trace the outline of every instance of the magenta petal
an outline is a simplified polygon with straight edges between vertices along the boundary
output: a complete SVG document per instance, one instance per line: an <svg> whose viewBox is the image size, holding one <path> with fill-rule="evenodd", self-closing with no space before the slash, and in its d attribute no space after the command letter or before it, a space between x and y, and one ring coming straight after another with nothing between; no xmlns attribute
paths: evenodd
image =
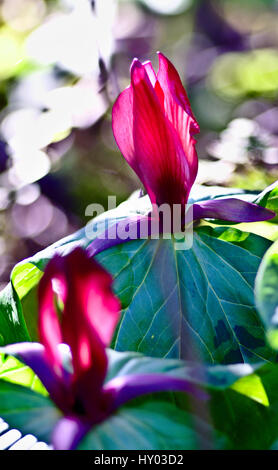
<svg viewBox="0 0 278 470"><path fill-rule="evenodd" d="M89 258L87 253L78 247L61 260L67 290L62 317L62 325L63 341L71 347L74 376L74 380L82 389L82 394L86 393L86 385L88 388L88 395L99 392L106 374L107 362L105 347L111 340L119 317L120 305L118 300L112 292L112 277L94 260Z"/></svg>
<svg viewBox="0 0 278 470"><path fill-rule="evenodd" d="M272 218L276 215L274 212L255 204L234 198L228 198L226 199L221 199L207 200L196 203L193 206L193 216L194 220L205 218L219 219L237 223L246 222L264 221Z"/></svg>
<svg viewBox="0 0 278 470"><path fill-rule="evenodd" d="M58 345L63 342L61 329L54 303L53 281L59 279L60 283L64 284L61 278L61 257L55 256L47 266L44 275L39 284L38 294L39 298L39 317L38 324L40 339L45 347L45 352L49 362L52 366L57 376L62 377L63 373L63 369L61 357L58 350Z"/></svg>
<svg viewBox="0 0 278 470"><path fill-rule="evenodd" d="M72 343L79 334L79 330L82 337L80 322L84 322L84 328L91 337L93 344L97 335L105 347L110 343L119 318L120 304L112 289L112 276L94 260L89 258L87 252L80 248L77 248L64 259L68 290L68 294L65 303L63 319L63 333L66 326L69 341L65 341L72 347ZM76 330L73 326L76 325Z"/></svg>
<svg viewBox="0 0 278 470"><path fill-rule="evenodd" d="M151 81L152 86L155 87L157 79L157 77L152 65L150 61L147 61L143 63L143 65L146 71L150 81Z"/></svg>
<svg viewBox="0 0 278 470"><path fill-rule="evenodd" d="M130 375L114 378L107 383L104 388L104 392L114 397L112 403L113 408L115 409L127 402L139 396L156 392L169 391L181 391L192 395L196 398L204 400L207 399L207 394L193 384L184 379L171 376L164 374L138 374L134 375Z"/></svg>
<svg viewBox="0 0 278 470"><path fill-rule="evenodd" d="M107 371L107 359L105 348L111 341L120 313L120 304L112 290L112 277L94 259L90 259L85 251L80 248L76 248L68 256L63 258L65 277L67 281L67 291L62 318L62 328L64 341L70 346L72 354L73 372L73 382L72 386L76 402L82 405L83 410L91 421L100 420L102 416L101 388Z"/></svg>
<svg viewBox="0 0 278 470"><path fill-rule="evenodd" d="M199 132L199 126L192 112L189 100L178 73L173 65L164 55L159 52L159 70L157 76L158 81L164 93L164 110L167 117L177 132L182 143L184 152L190 169L190 188L195 180L198 168L198 158L195 146L195 140L192 135Z"/></svg>
<svg viewBox="0 0 278 470"><path fill-rule="evenodd" d="M138 175L139 171L138 163L137 163L134 143L133 130L133 92L130 86L120 94L115 103L112 110L112 127L115 139L118 146L128 163Z"/></svg>
<svg viewBox="0 0 278 470"><path fill-rule="evenodd" d="M188 186L190 177L188 162L178 133L166 117L157 94L152 85L144 68L140 62L136 60L133 64L131 71L131 80L133 92L133 134L137 160L143 180L152 202L160 205L164 203L172 204L177 203L185 203L187 199L189 190ZM155 201L152 195L152 192L155 196Z"/></svg>
<svg viewBox="0 0 278 470"><path fill-rule="evenodd" d="M155 196L150 187L147 186L147 182L144 176L144 172L142 170L142 165L138 156L138 150L134 141L134 117L133 113L134 107L134 95L132 86L128 86L118 97L112 109L112 128L115 140L124 157L128 163L135 172L147 190L152 201L155 202ZM149 73L151 74L153 70L152 66ZM147 72L146 73L146 77L148 77ZM148 69L147 65L145 69Z"/></svg>
<svg viewBox="0 0 278 470"><path fill-rule="evenodd" d="M169 107L168 110L171 114L171 106L180 105L184 110L192 119L192 131L198 133L200 129L196 119L193 114L189 100L185 89L182 84L181 80L177 71L171 62L160 52L158 52L159 60L159 70L157 76L157 78L162 88L165 95L166 95L166 99L171 96L175 103L168 103Z"/></svg>
<svg viewBox="0 0 278 470"><path fill-rule="evenodd" d="M56 425L53 432L52 436L52 440L53 446L55 450L74 450L80 441L89 430L91 426L88 422L84 422L77 417L67 416L60 419Z"/></svg>

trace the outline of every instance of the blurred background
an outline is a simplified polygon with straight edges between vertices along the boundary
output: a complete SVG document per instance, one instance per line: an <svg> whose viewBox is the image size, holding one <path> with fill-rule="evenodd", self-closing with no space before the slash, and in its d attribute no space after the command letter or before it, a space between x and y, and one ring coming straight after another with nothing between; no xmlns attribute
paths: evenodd
<svg viewBox="0 0 278 470"><path fill-rule="evenodd" d="M198 182L207 185L235 186L258 191L278 178L278 0L4 0L0 0L0 289L8 282L11 269L17 261L29 256L86 224L85 209L89 203L99 203L106 207L108 195L116 195L118 204L140 186L136 175L131 171L115 145L111 129L111 106L121 90L129 84L129 67L134 56L144 60L150 59L157 65L156 51L161 50L176 66L188 92L194 113L201 126L197 147L200 160Z"/></svg>

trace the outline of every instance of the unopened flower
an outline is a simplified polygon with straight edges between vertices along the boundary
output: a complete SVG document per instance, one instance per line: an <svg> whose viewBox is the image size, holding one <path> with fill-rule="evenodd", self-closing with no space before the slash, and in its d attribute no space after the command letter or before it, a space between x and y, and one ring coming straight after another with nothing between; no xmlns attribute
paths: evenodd
<svg viewBox="0 0 278 470"><path fill-rule="evenodd" d="M188 97L177 72L173 65L162 53L158 53L159 57L159 68L157 74L153 68L151 62L142 63L135 58L131 67L131 84L119 96L113 108L112 115L112 127L117 144L126 160L136 173L145 187L153 205L159 206L166 203L170 205L179 204L184 208L188 201L191 188L196 178L198 167L198 157L196 152L194 135L199 132L199 126L192 112ZM234 198L223 198L215 200L207 200L193 204L193 219L210 218L227 220L233 222L248 222L271 219L275 213L255 204Z"/></svg>

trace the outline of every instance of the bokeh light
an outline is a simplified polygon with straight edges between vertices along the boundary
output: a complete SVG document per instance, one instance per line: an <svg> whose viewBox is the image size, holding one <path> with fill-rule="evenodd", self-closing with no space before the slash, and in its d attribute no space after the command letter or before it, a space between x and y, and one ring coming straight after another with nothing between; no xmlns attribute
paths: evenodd
<svg viewBox="0 0 278 470"><path fill-rule="evenodd" d="M166 54L178 69L189 95L192 107L201 127L197 143L199 166L197 182L206 185L238 186L258 190L278 179L278 65L277 2L273 0L116 0L2 0L0 7L0 248L0 283L2 287L8 282L11 269L15 263L78 229L88 222L84 212L89 203L98 203L107 208L107 195L116 195L118 204L140 187L139 181L121 156L115 143L111 127L111 107L120 91L129 84L129 68L134 56L142 60L151 59L157 67L156 51L160 50Z"/></svg>
<svg viewBox="0 0 278 470"><path fill-rule="evenodd" d="M182 12L186 9L192 4L192 0L171 0L170 2L167 0L141 0L143 4L144 4L149 8L155 12L160 14L167 15L177 14Z"/></svg>

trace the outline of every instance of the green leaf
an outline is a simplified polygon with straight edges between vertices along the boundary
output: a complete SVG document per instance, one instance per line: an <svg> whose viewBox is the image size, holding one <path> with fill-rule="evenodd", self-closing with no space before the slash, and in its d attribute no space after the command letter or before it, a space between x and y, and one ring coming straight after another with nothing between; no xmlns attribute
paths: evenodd
<svg viewBox="0 0 278 470"><path fill-rule="evenodd" d="M242 223L237 225L238 230L247 231L253 233L268 239L268 240L272 241L276 241L278 238L278 224L272 223L271 220L270 221L266 221L247 223Z"/></svg>
<svg viewBox="0 0 278 470"><path fill-rule="evenodd" d="M139 354L130 352L121 353L113 350L108 350L108 374L106 380L131 374L150 374L161 373L182 378L205 389L210 398L208 402L195 401L186 393L155 393L142 396L129 402L104 422L92 428L79 445L80 449L104 450L145 449L160 450L171 449L228 448L238 445L238 434L242 434L242 419L245 426L245 435L242 448L249 443L253 433L258 434L254 428L246 432L247 421L244 421L244 411L246 407L255 413L254 421L260 425L260 419L267 419L272 426L272 432L269 431L264 441L269 445L277 438L277 429L274 433L274 424L277 420L270 411L266 413L260 409L266 407L269 398L269 407L276 407L277 393L273 394L272 385L276 386L278 366L249 365L245 364L207 366L175 360L145 357ZM24 433L29 432L49 443L53 427L61 415L49 399L26 388L0 380L0 415L10 424ZM219 411L225 418L225 426L219 420ZM232 412L236 419L229 417ZM230 393L232 392L232 402L230 403ZM229 401L228 414L226 408ZM226 415L230 421L226 422ZM263 400L264 407L260 404Z"/></svg>
<svg viewBox="0 0 278 470"><path fill-rule="evenodd" d="M133 449L162 449L196 449L200 448L251 449L269 449L278 438L278 366L274 364L252 366L245 364L214 366L203 366L172 360L146 358L134 353L119 353L115 351L109 351L109 369L110 379L114 374L120 376L128 373L162 371L178 376L182 375L194 383L201 384L210 396L210 400L194 408L191 401L184 401L182 394L157 394L134 401L122 408L112 417L89 432L80 444L79 449L103 449L110 450Z"/></svg>
<svg viewBox="0 0 278 470"><path fill-rule="evenodd" d="M83 449L134 449L138 448L151 449L194 449L200 446L198 432L213 434L213 430L207 423L181 408L177 403L177 397L172 393L156 394L143 396L121 408L105 422L93 428L79 446ZM26 388L0 380L0 414L10 425L15 427L24 433L30 432L39 438L49 442L53 427L59 418L60 414L48 399L30 391ZM241 375L247 372L244 365L237 369L232 367L228 372L223 369L213 372L210 378L210 372L206 373L205 369L194 370L193 365L188 365L180 361L147 358L135 353L119 353L108 349L109 369L107 380L127 374L161 373L186 378L194 383L202 384L212 382L214 387L221 389L236 381ZM186 394L179 393L181 404L185 407L188 398ZM10 368L19 364L16 359L8 357ZM214 379L218 374L218 381Z"/></svg>
<svg viewBox="0 0 278 470"><path fill-rule="evenodd" d="M35 391L44 395L48 395L48 393L43 385L32 369L31 369L17 359L16 357L8 356L0 352L0 380L4 380L9 382L18 384L29 388Z"/></svg>
<svg viewBox="0 0 278 470"><path fill-rule="evenodd" d="M257 204L267 208L274 211L277 215L272 219L271 220L272 223L276 223L278 222L278 181L276 181L259 194L254 200L253 202Z"/></svg>
<svg viewBox="0 0 278 470"><path fill-rule="evenodd" d="M18 429L24 434L32 433L39 439L49 443L51 439L51 434L54 426L60 417L61 415L50 399L25 387L2 380L0 380L0 415L10 426Z"/></svg>
<svg viewBox="0 0 278 470"><path fill-rule="evenodd" d="M177 449L221 448L227 445L227 439L213 430L210 420L207 416L200 416L192 406L192 401L186 394L178 393L155 393L132 401L121 408L105 422L95 427L87 434L78 447L79 449L110 450L156 450ZM109 361L109 367L106 379L107 381L113 378L133 374L148 374L163 373L177 377L181 377L208 390L225 390L242 378L254 372L255 368L244 364L225 366L203 366L178 360L164 359L145 357L137 353L128 352L122 353L112 350L107 350Z"/></svg>
<svg viewBox="0 0 278 470"><path fill-rule="evenodd" d="M247 201L252 202L258 197L258 194L253 191L241 189L242 188L227 188L220 186L205 186L194 184L192 189L190 193L190 197L189 202L192 203L199 201L211 199L227 198L232 197L236 197L240 199L243 199Z"/></svg>
<svg viewBox="0 0 278 470"><path fill-rule="evenodd" d="M260 380L260 385L263 386L265 396L267 397L267 403L261 404L257 398L251 399L243 394L244 379L243 379L238 391L232 389L238 389L238 385L224 391L212 391L210 405L210 414L212 418L214 428L228 436L231 443L231 449L247 449L266 450L273 447L278 438L278 364L266 364L256 370L256 375ZM250 375L246 378L245 387L245 391L249 388L252 396L259 382Z"/></svg>
<svg viewBox="0 0 278 470"><path fill-rule="evenodd" d="M278 241L276 241L269 249L266 253L263 259L257 274L255 288L255 292L258 309L266 326L268 338L273 348L278 349L278 270Z"/></svg>
<svg viewBox="0 0 278 470"><path fill-rule="evenodd" d="M245 377L243 377L237 381L233 385L232 383L231 389L235 390L240 393L249 397L265 406L269 406L269 400L261 380L259 376L255 374Z"/></svg>
<svg viewBox="0 0 278 470"><path fill-rule="evenodd" d="M243 378L254 374L261 364L252 365L248 364L214 365L204 365L176 359L163 359L144 356L140 353L128 352L119 352L112 349L107 349L107 353L109 362L108 372L106 378L106 382L114 378L135 374L150 374L163 373L168 375L185 379L192 383L208 389L212 389L223 390L228 388L235 384Z"/></svg>
<svg viewBox="0 0 278 470"><path fill-rule="evenodd" d="M200 359L206 362L219 363L253 362L262 359L272 360L275 356L265 343L263 326L254 306L253 287L255 276L262 256L270 243L266 240L253 234L244 233L232 228L217 228L203 227L195 230L193 248L185 251L177 251L173 240L139 240L116 246L99 254L97 258L114 276L114 288L122 304L122 316L112 346L119 351L138 351L150 356Z"/></svg>
<svg viewBox="0 0 278 470"><path fill-rule="evenodd" d="M178 450L193 450L200 449L200 439L198 433L200 427L205 428L208 432L212 432L208 425L202 422L182 409L177 409L174 404L168 403L166 401L153 401L150 400L136 406L125 406L109 419L96 427L86 435L79 445L77 449L106 450L169 450L173 449Z"/></svg>
<svg viewBox="0 0 278 470"><path fill-rule="evenodd" d="M26 341L31 340L24 320L21 303L17 293L12 284L10 282L1 293L0 298L0 346L3 345L15 342Z"/></svg>

